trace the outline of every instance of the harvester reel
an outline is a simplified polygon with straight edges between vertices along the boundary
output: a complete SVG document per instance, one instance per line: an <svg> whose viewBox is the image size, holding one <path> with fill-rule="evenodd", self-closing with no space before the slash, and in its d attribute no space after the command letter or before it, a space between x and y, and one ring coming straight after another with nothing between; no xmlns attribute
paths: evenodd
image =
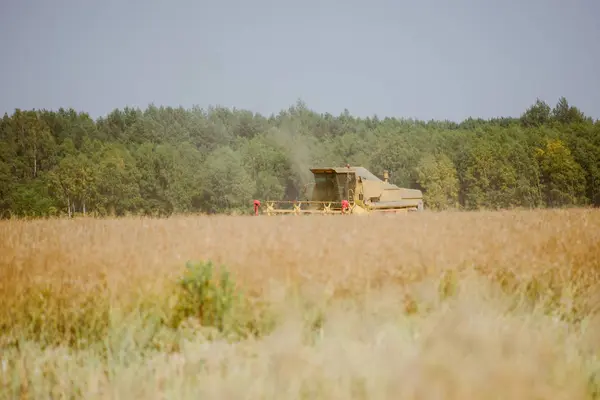
<svg viewBox="0 0 600 400"><path fill-rule="evenodd" d="M294 211L295 214L299 214L301 211L301 209L300 204L302 203L296 203L293 205Z"/></svg>
<svg viewBox="0 0 600 400"><path fill-rule="evenodd" d="M271 215L274 211L274 202L267 202L267 210L266 208L267 215Z"/></svg>

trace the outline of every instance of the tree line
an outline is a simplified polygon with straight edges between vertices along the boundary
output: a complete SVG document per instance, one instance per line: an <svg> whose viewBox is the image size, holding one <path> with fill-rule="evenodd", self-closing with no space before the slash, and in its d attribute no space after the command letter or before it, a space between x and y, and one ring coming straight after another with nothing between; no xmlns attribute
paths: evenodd
<svg viewBox="0 0 600 400"><path fill-rule="evenodd" d="M11 115L5 114L0 122L0 214L1 218L88 215L147 215L164 216L176 213L251 213L253 199L296 199L311 180L310 166L362 165L377 175L388 169L393 184L424 190L426 208L439 210L451 208L469 210L483 209L534 208L600 205L600 122L588 117L561 97L553 108L539 98L518 117L483 119L470 118L461 122L352 116L347 110L337 116L313 111L300 101L276 115L266 116L245 110L216 107L188 109L150 105L145 109L131 108L117 109L95 120L88 114L71 109L47 110L15 110Z"/></svg>

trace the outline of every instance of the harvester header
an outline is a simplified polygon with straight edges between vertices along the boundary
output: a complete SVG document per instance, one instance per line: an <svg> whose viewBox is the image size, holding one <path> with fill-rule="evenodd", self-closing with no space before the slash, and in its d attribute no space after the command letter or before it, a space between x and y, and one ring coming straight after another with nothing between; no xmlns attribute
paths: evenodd
<svg viewBox="0 0 600 400"><path fill-rule="evenodd" d="M423 195L419 189L402 188L390 183L388 171L384 171L382 180L363 167L353 167L347 165L343 167L309 168L313 175L312 194L305 193L306 200L285 201L271 200L264 200L264 213L268 215L287 214L297 215L306 214L366 214L376 212L389 212L393 213L423 210ZM255 215L259 215L259 210L263 206L260 200L254 200L254 207Z"/></svg>

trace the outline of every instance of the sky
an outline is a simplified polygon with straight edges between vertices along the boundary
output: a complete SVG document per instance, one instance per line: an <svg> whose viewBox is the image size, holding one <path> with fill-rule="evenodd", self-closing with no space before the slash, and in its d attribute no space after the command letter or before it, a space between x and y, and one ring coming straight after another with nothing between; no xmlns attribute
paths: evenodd
<svg viewBox="0 0 600 400"><path fill-rule="evenodd" d="M97 118L124 106L144 108L150 104L185 108L217 106L251 110L266 115L289 108L299 99L316 112L339 114L345 109L358 116L461 120L470 117L518 116L538 98L554 106L561 95L592 118L600 118L600 0L295 0L223 0L219 1L189 0L107 0L97 1L53 0L1 0L0 5L0 44L3 48L0 66L0 114L11 113L16 109L44 109L73 108Z"/></svg>

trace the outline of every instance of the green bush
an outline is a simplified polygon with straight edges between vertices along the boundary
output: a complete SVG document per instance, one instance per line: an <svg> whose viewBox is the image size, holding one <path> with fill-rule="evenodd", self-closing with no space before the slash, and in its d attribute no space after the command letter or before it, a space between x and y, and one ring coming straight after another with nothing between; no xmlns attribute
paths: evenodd
<svg viewBox="0 0 600 400"><path fill-rule="evenodd" d="M218 270L211 260L207 261L193 262L186 263L186 271L183 277L178 282L177 302L171 318L171 326L176 328L189 319L194 317L201 326L215 329L222 334L231 334L245 336L248 331L257 330L249 325L255 325L248 319L248 315L244 312L248 305L247 300L236 287L235 283L226 268L222 266Z"/></svg>

